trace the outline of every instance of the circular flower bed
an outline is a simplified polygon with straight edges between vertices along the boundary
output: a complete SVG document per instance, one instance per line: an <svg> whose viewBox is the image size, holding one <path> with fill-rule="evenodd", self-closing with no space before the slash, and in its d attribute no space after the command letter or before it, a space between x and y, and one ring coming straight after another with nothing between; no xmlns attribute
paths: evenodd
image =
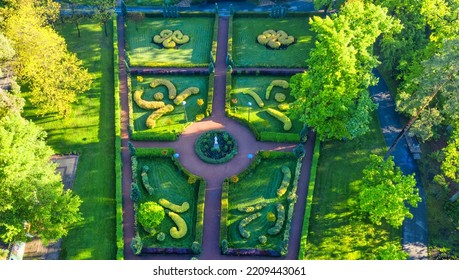
<svg viewBox="0 0 459 280"><path fill-rule="evenodd" d="M237 154L237 143L235 139L228 133L224 131L216 130L212 130L202 134L195 142L195 151L199 158L207 163L211 163L215 164L228 162L230 160Z"/></svg>

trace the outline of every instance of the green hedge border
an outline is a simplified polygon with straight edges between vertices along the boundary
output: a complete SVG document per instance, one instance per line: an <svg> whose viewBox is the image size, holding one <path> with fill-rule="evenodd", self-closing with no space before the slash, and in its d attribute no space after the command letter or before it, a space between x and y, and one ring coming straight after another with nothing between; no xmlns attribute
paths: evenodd
<svg viewBox="0 0 459 280"><path fill-rule="evenodd" d="M114 116L115 136L115 180L116 216L116 245L117 249L116 258L118 260L124 260L124 245L123 222L122 175L121 145L121 123L120 116L121 112L120 99L119 62L118 57L119 53L118 48L118 40L117 19L113 19L113 62L114 84L114 88L115 112Z"/></svg>
<svg viewBox="0 0 459 280"><path fill-rule="evenodd" d="M305 213L303 220L303 224L301 236L299 252L298 257L299 260L303 260L306 252L306 246L308 237L309 229L310 218L314 193L316 178L319 156L320 158L320 143L319 139L316 139L315 142L314 150L311 167L309 183L308 187L306 204Z"/></svg>
<svg viewBox="0 0 459 280"><path fill-rule="evenodd" d="M201 177L195 175L183 167L178 159L174 157L175 151L173 148L134 148L133 153L131 160L136 162L133 166L137 167L137 161L137 157L150 158L155 158L160 157L167 158L171 158L175 166L182 172L187 176L195 176L199 182L199 188L197 194L196 208L195 237L195 241L193 242L198 242L202 246L203 227L204 221L205 196L206 194L206 181ZM133 175L132 180L135 182L137 178L135 170L133 170ZM190 247L191 250L191 244Z"/></svg>
<svg viewBox="0 0 459 280"><path fill-rule="evenodd" d="M216 63L217 49L218 36L219 26L219 15L217 14L215 14L215 18L214 25L212 42L211 53L212 58L214 63Z"/></svg>

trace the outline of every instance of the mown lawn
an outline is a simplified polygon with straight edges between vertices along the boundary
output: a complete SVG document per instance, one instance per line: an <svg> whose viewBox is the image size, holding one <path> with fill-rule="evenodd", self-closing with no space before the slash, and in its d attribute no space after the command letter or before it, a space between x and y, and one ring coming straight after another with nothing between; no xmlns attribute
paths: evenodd
<svg viewBox="0 0 459 280"><path fill-rule="evenodd" d="M164 97L162 101L166 104L170 104L174 106L174 111L164 115L158 120L156 126L151 129L146 126L146 120L154 110L148 110L140 108L133 99L132 102L134 132L142 132L150 137L150 139L156 139L163 134L180 134L184 129L188 125L192 122L199 120L205 117L208 100L208 90L209 76L173 76L167 75L165 76L143 76L143 82L139 82L136 76L132 77L132 88L135 89L139 87L145 89L141 99L148 101L154 101L154 94L161 92ZM166 87L162 85L152 88L148 85L155 79L166 79L173 83L177 90L177 96L186 89L190 87L195 87L199 88L199 93L188 97L184 107L181 103L178 105L168 98L168 91ZM204 102L200 107L197 102L200 98ZM186 111L186 119L185 116L185 109Z"/></svg>
<svg viewBox="0 0 459 280"><path fill-rule="evenodd" d="M206 67L210 61L210 55L213 37L213 29L215 20L214 16L191 17L184 16L177 18L147 17L136 21L133 17L128 17L126 29L126 47L131 66L168 67L187 67L200 66ZM190 41L174 49L166 49L159 45L152 42L153 36L157 35L165 29L173 30L180 30L185 35L190 36Z"/></svg>
<svg viewBox="0 0 459 280"><path fill-rule="evenodd" d="M313 47L314 37L314 33L310 31L308 21L310 17L289 17L277 19L267 17L248 17L238 16L233 18L232 45L233 45L232 56L235 65L239 67L278 67L299 68L306 67L306 60L309 56L310 49ZM274 50L268 49L264 46L257 43L257 36L270 29L277 31L283 29L287 34L296 37L296 42L285 49Z"/></svg>
<svg viewBox="0 0 459 280"><path fill-rule="evenodd" d="M281 252L284 233L287 221L287 215L289 204L286 197L293 187L294 175L297 162L297 158L291 153L285 153L281 156L275 157L273 152L261 152L265 154L272 154L263 159L256 167L246 175L241 176L238 182L229 184L227 193L228 201L228 210L226 220L228 247L241 249L254 248L265 250L271 250ZM268 229L274 226L276 222L276 218L270 220L269 215L277 217L276 205L279 203L283 204L285 211L285 220L281 231L277 235L273 236L267 233ZM291 177L288 188L285 194L281 196L277 196L277 191L283 179L282 166L287 166L291 172ZM241 220L255 213L259 213L262 215L249 223L245 228L250 234L250 238L243 238L240 233L238 227ZM242 207L254 206L261 203L267 204L262 209L247 213L238 209ZM263 235L266 236L267 240L266 244L261 244L258 238Z"/></svg>
<svg viewBox="0 0 459 280"><path fill-rule="evenodd" d="M47 142L59 155L74 152L79 154L77 172L74 184L74 192L80 196L83 202L80 208L85 220L74 227L64 239L62 244L61 259L114 259L116 254L115 237L115 181L114 158L114 123L113 52L111 24L106 25L111 28L109 36L105 37L99 22L86 21L81 24L81 38L78 38L74 24L57 24L56 29L66 39L69 50L77 54L94 77L91 90L78 98L78 102L72 106L72 112L67 118L63 119L54 115L48 115L41 117L36 116L34 110L29 105L25 110L24 114L46 130L48 134Z"/></svg>
<svg viewBox="0 0 459 280"><path fill-rule="evenodd" d="M291 129L284 131L284 123L280 121L266 112L266 108L271 108L283 113L289 117L289 112L277 108L281 103L287 104L294 101L294 97L290 95L290 89L285 89L278 86L273 87L268 100L265 97L266 90L273 80L280 80L289 81L291 77L285 76L252 76L236 75L232 74L232 88L227 101L231 106L229 111L229 115L244 122L249 119L249 110L248 101L252 104L250 111L250 120L251 128L256 130L255 132L263 141L276 141L275 137L267 136L271 133L281 133L286 137L278 137L280 141L287 141L294 138L294 141L299 141L299 133L303 126L301 122L295 119L291 119L292 125ZM245 90L252 90L259 96L264 105L262 108L251 95L241 93ZM284 102L279 102L275 100L276 93L280 93L284 94L286 98ZM238 103L233 103L235 98Z"/></svg>
<svg viewBox="0 0 459 280"><path fill-rule="evenodd" d="M369 154L377 154L382 155L386 148L376 115L371 123L371 131L362 137L349 141L328 141L323 143L321 148L310 221L308 241L306 247L305 259L376 259L375 249L389 241L399 242L401 235L401 229L394 229L386 225L376 227L360 214L358 207L358 198L359 190L355 184L362 176L362 171L369 161Z"/></svg>

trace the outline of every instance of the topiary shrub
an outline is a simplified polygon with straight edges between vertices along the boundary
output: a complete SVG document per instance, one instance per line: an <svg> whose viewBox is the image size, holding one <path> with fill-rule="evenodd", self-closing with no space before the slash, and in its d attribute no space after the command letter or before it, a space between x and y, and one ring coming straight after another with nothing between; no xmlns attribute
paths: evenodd
<svg viewBox="0 0 459 280"><path fill-rule="evenodd" d="M276 221L276 215L272 212L268 212L267 217L267 221L272 222Z"/></svg>
<svg viewBox="0 0 459 280"><path fill-rule="evenodd" d="M172 238L177 239L183 238L186 235L187 231L187 225L184 219L177 214L171 211L167 210L168 215L173 221L176 225L176 227L172 227L170 230L170 234Z"/></svg>
<svg viewBox="0 0 459 280"><path fill-rule="evenodd" d="M305 150L304 145L300 144L296 146L293 151L294 155L299 159L303 158L305 154Z"/></svg>
<svg viewBox="0 0 459 280"><path fill-rule="evenodd" d="M194 175L190 175L187 180L187 183L191 185L197 182L198 177Z"/></svg>
<svg viewBox="0 0 459 280"><path fill-rule="evenodd" d="M267 231L268 234L274 236L280 233L281 230L285 220L285 210L284 206L280 203L279 202L276 206L277 213L277 217L275 225Z"/></svg>
<svg viewBox="0 0 459 280"><path fill-rule="evenodd" d="M195 119L197 120L195 121L200 121L205 118L205 115L203 114L197 114Z"/></svg>
<svg viewBox="0 0 459 280"><path fill-rule="evenodd" d="M136 79L138 82L142 83L144 80L145 79L141 76L137 76Z"/></svg>
<svg viewBox="0 0 459 280"><path fill-rule="evenodd" d="M266 112L280 121L284 124L283 128L285 132L286 131L290 130L292 128L292 124L290 119L284 114L281 112L271 108L267 108Z"/></svg>
<svg viewBox="0 0 459 280"><path fill-rule="evenodd" d="M228 250L228 241L225 239L224 238L221 242L221 248L222 254L227 254Z"/></svg>
<svg viewBox="0 0 459 280"><path fill-rule="evenodd" d="M281 30L277 31L277 32L273 30L266 30L261 34L257 36L257 42L262 45L266 46L271 49L276 49L285 48L294 43L295 42L295 38L293 36L289 36L285 31Z"/></svg>
<svg viewBox="0 0 459 280"><path fill-rule="evenodd" d="M159 232L157 235L156 239L158 240L156 241L163 242L165 240L165 236L166 237L164 232Z"/></svg>
<svg viewBox="0 0 459 280"><path fill-rule="evenodd" d="M238 93L242 93L248 95L250 95L255 101L260 108L264 107L264 103L260 97L255 91L248 89L237 89L233 91L235 94Z"/></svg>
<svg viewBox="0 0 459 280"><path fill-rule="evenodd" d="M146 231L150 233L154 233L156 227L160 225L163 220L165 216L165 212L163 207L156 203L151 201L149 202L141 203L139 207L137 215L137 219L140 224Z"/></svg>
<svg viewBox="0 0 459 280"><path fill-rule="evenodd" d="M162 198L157 202L163 207L171 210L174 212L178 213L182 213L186 212L189 208L189 203L187 202L183 202L182 205L180 205L174 204L163 198Z"/></svg>
<svg viewBox="0 0 459 280"><path fill-rule="evenodd" d="M291 172L290 168L286 166L282 166L281 169L282 175L283 173L283 178L279 187L277 191L277 196L280 197L284 195L287 191L288 188L290 184L291 176Z"/></svg>
<svg viewBox="0 0 459 280"><path fill-rule="evenodd" d="M136 183L131 183L130 197L132 201L136 203L140 201L141 197L141 193L140 189Z"/></svg>
<svg viewBox="0 0 459 280"><path fill-rule="evenodd" d="M198 106L202 106L204 104L204 100L201 98L199 98L196 103Z"/></svg>
<svg viewBox="0 0 459 280"><path fill-rule="evenodd" d="M150 83L150 87L153 88L158 87L156 86L162 85L166 87L168 92L168 96L170 100L173 100L176 96L176 88L174 84L169 80L165 79L155 79Z"/></svg>
<svg viewBox="0 0 459 280"><path fill-rule="evenodd" d="M147 118L146 122L146 126L149 128L153 128L157 125L156 124L157 119L158 119L164 115L173 111L174 109L175 108L171 105L169 104L155 111Z"/></svg>
<svg viewBox="0 0 459 280"><path fill-rule="evenodd" d="M282 93L276 93L274 97L276 101L280 103L286 100L286 95Z"/></svg>
<svg viewBox="0 0 459 280"><path fill-rule="evenodd" d="M130 246L132 250L135 255L140 255L143 248L143 244L142 240L139 235L136 235L131 241Z"/></svg>
<svg viewBox="0 0 459 280"><path fill-rule="evenodd" d="M285 89L289 88L289 84L288 81L284 80L273 80L267 88L265 94L265 99L268 100L269 100L271 92L273 88L273 87L278 86L276 87L281 87Z"/></svg>
<svg viewBox="0 0 459 280"><path fill-rule="evenodd" d="M201 251L201 246L199 242L195 241L194 241L191 246L191 249L194 254L199 254Z"/></svg>
<svg viewBox="0 0 459 280"><path fill-rule="evenodd" d="M142 168L141 177L143 185L149 194L150 195L152 195L154 192L154 188L150 185L149 181L148 174L149 167L145 165Z"/></svg>
<svg viewBox="0 0 459 280"><path fill-rule="evenodd" d="M307 124L304 124L304 125L301 131L300 132L300 140L303 144L304 143L307 141L308 137L309 128L308 128Z"/></svg>
<svg viewBox="0 0 459 280"><path fill-rule="evenodd" d="M189 87L179 94L173 101L175 105L179 105L190 96L193 95L195 95L199 93L199 88L195 87Z"/></svg>
<svg viewBox="0 0 459 280"><path fill-rule="evenodd" d="M259 240L260 244L266 244L267 242L267 237L264 235L262 235L258 237L258 242Z"/></svg>
<svg viewBox="0 0 459 280"><path fill-rule="evenodd" d="M237 183L239 181L239 177L236 175L234 175L230 177L231 184L232 183Z"/></svg>
<svg viewBox="0 0 459 280"><path fill-rule="evenodd" d="M261 216L261 213L255 213L241 220L238 226L239 232L242 237L248 239L250 236L250 232L245 229L246 226L251 222L257 218Z"/></svg>
<svg viewBox="0 0 459 280"><path fill-rule="evenodd" d="M242 212L249 213L261 210L262 209L265 207L266 207L267 203L265 202L261 202L259 203L251 206L243 207L238 207L238 211Z"/></svg>
<svg viewBox="0 0 459 280"><path fill-rule="evenodd" d="M165 95L161 92L157 92L153 94L155 95L153 96L155 100L159 101L163 100L164 96Z"/></svg>
<svg viewBox="0 0 459 280"><path fill-rule="evenodd" d="M179 30L172 31L172 30L165 29L160 32L159 35L155 35L152 40L155 43L161 45L165 48L174 48L178 46L176 45L182 45L189 42L191 38L187 35L185 35Z"/></svg>
<svg viewBox="0 0 459 280"><path fill-rule="evenodd" d="M141 98L144 92L143 89L140 89L135 91L133 97L135 102L139 107L143 109L152 110L160 108L165 106L165 103L161 101L147 101Z"/></svg>

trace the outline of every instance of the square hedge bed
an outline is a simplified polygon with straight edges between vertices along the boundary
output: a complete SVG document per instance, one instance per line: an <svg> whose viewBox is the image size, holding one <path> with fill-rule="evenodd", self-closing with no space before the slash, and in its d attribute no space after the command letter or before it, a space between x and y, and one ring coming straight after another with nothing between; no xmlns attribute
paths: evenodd
<svg viewBox="0 0 459 280"><path fill-rule="evenodd" d="M269 89L272 82L276 80L282 80L284 87L290 80L290 76L261 76L237 75L237 73L232 74L228 73L227 80L232 81L227 88L227 115L235 119L248 126L253 132L258 140L262 141L285 142L300 142L300 133L304 125L298 120L289 118L289 113L283 108L279 108L279 105L286 106L296 99L290 95L290 89L279 86L273 86L270 91L269 98L266 100L266 93ZM282 113L291 124L291 128L286 127L288 124L269 113L268 110L277 110L277 114ZM281 102L276 100L276 93L284 96L285 100ZM251 102L250 115L250 122L249 119L249 109L248 102ZM233 102L237 100L237 103Z"/></svg>
<svg viewBox="0 0 459 280"><path fill-rule="evenodd" d="M301 163L291 152L260 151L247 170L237 176L233 176L225 180L222 193L222 210L220 236L222 254L233 255L280 256L287 254L290 234L290 229L294 208L297 198L296 194Z"/></svg>
<svg viewBox="0 0 459 280"><path fill-rule="evenodd" d="M200 75L183 75L179 76L173 75L151 75L145 76L131 75L131 89L129 98L130 110L130 123L131 139L137 140L174 141L178 136L191 122L198 121L210 115L210 106L212 101L213 83L213 75L208 76ZM134 99L135 91L143 88L142 100L147 101L155 101L154 97L155 93L162 93L163 97L162 101L167 105L173 105L173 111L165 114L156 120L156 125L152 128L147 127L147 118L158 109L144 109L140 107ZM195 87L199 88L199 93L191 95L185 99L186 103L185 108L180 101L178 106L173 101L169 99L169 90L165 85L160 84L153 88L150 86L151 82L160 80L159 79L165 80L171 82L175 87L177 96L186 89L191 87ZM202 99L203 104L199 105L197 101ZM185 118L185 110L188 121L188 123ZM210 89L209 82L211 83Z"/></svg>
<svg viewBox="0 0 459 280"><path fill-rule="evenodd" d="M168 207L163 208L176 213L185 221L187 229L185 235L180 238L173 238L170 232L172 228L179 226L166 214L160 225L155 230L154 234L147 232L137 220L137 213L136 216L136 234L141 238L143 245L142 253L200 254L202 238L202 230L204 210L205 192L205 181L184 169L174 157L174 150L170 148L165 149L155 148L136 148L135 154L132 158L133 180L137 185L141 193L140 198L136 203L134 200L134 207L136 214L141 203L152 201L158 203L160 199L164 199L176 205L181 205L186 201L189 205L189 209L182 213ZM142 176L144 166L148 166L148 170L146 173L147 182L151 187L150 194ZM158 234L161 232L165 234L165 239L162 241L158 240Z"/></svg>
<svg viewBox="0 0 459 280"><path fill-rule="evenodd" d="M229 51L232 55L233 62L236 67L275 67L298 68L305 68L309 53L314 44L314 33L310 30L308 20L314 14L308 14L304 13L296 15L288 15L284 18L270 18L267 13L253 14L247 14L241 13L234 16L230 27L229 44ZM294 43L285 48L275 49L271 49L257 42L257 36L268 30L272 30L276 31L283 30L289 35L295 38Z"/></svg>
<svg viewBox="0 0 459 280"><path fill-rule="evenodd" d="M215 14L185 14L177 18L165 18L160 14L147 14L139 17L139 13L134 13L128 16L125 30L126 36L125 40L127 53L129 60L130 66L141 67L207 67L210 61L210 56L214 34ZM180 30L185 35L189 36L190 41L184 44L177 44L175 48L166 48L161 44L157 44L153 42L153 37L160 34L165 29L173 31Z"/></svg>

